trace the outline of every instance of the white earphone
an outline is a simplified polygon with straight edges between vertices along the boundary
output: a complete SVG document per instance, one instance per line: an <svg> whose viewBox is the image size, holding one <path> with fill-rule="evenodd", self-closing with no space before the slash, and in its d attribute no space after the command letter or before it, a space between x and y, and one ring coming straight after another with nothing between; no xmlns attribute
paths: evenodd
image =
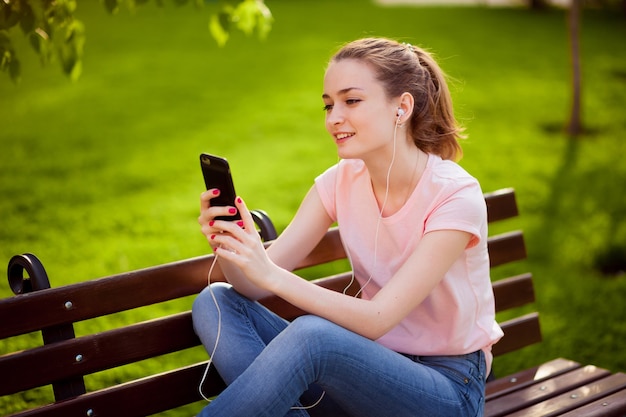
<svg viewBox="0 0 626 417"><path fill-rule="evenodd" d="M405 112L402 108L398 108L397 112L397 116L398 118L402 117L405 113Z"/></svg>

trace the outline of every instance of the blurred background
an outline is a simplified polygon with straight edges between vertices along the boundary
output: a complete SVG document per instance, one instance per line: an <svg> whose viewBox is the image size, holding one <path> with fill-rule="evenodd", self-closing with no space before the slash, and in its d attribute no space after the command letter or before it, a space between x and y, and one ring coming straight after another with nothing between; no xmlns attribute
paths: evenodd
<svg viewBox="0 0 626 417"><path fill-rule="evenodd" d="M503 375L559 356L626 372L626 197L626 139L626 15L622 3L610 0L584 3L580 19L582 134L575 136L566 133L573 95L567 7L542 4L481 2L469 4L368 1L266 1L275 21L265 40L233 30L225 46L219 48L207 27L218 3L208 2L202 7L164 2L162 8L150 2L133 10L122 8L112 15L100 1L81 1L74 14L84 23L85 39L81 76L72 82L55 61L44 66L20 30L9 32L21 62L21 80L15 84L6 72L0 74L0 263L7 264L12 255L30 252L42 259L53 287L205 254L210 250L197 226L200 193L204 190L197 156L203 151L224 156L230 161L237 190L250 207L266 210L280 231L286 226L315 177L337 161L335 146L323 127L322 79L328 58L344 43L365 36L386 36L430 49L449 76L456 112L468 135L461 164L481 182L484 192L514 186L522 214L518 219L493 227L492 231L524 229L530 258L501 273L533 271L544 340L540 345L500 358L494 372ZM0 399L0 414L12 412L38 395L23 395L18 398ZM0 346L0 354L40 341L36 335ZM76 330L88 332L115 324L116 317ZM0 281L0 298L12 296L7 280ZM124 379L110 374L94 376L90 387L98 387L100 378ZM173 307L174 311L191 308L190 298ZM170 415L189 415L199 409L197 405ZM162 312L145 312L147 319ZM201 361L207 354L194 352Z"/></svg>

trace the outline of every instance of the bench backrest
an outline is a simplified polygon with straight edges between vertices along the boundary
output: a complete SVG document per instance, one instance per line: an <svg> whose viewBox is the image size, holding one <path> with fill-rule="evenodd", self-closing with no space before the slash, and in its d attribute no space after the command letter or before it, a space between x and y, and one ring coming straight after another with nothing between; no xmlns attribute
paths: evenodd
<svg viewBox="0 0 626 417"><path fill-rule="evenodd" d="M197 294L206 286L208 270L213 259L212 255L200 257L66 286L44 290L0 300L0 340L42 330L46 344L0 356L0 396L10 395L52 384L56 402L35 409L19 412L14 416L118 416L123 406L125 416L146 416L200 400L198 386L206 363L182 362L179 368L154 375L149 373L119 385L112 381L110 387L86 393L84 376L105 370L195 347L200 344L193 330L189 311L149 320L74 338L73 323ZM501 323L506 335L494 348L494 354L499 355L518 349L541 340L537 313L530 313ZM497 280L493 285L498 313L534 301L531 274L524 274ZM489 250L492 267L524 259L526 255L522 233L516 231L489 237ZM304 268L328 263L346 258L336 228L328 231L322 242L299 267ZM485 195L490 223L518 215L514 191L509 188ZM289 320L303 313L278 298L267 298L263 303ZM320 285L342 291L349 281L350 273L345 272L315 281ZM203 387L205 395L216 395L225 387L213 368ZM212 280L224 280L221 271L215 267Z"/></svg>

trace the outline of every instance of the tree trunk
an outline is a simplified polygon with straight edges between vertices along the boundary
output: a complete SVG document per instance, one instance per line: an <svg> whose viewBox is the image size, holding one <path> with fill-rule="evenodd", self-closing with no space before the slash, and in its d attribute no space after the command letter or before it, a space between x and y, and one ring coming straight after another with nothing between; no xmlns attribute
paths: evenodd
<svg viewBox="0 0 626 417"><path fill-rule="evenodd" d="M570 117L566 130L571 137L578 137L583 131L581 112L581 81L580 34L581 4L582 0L571 0L568 16L568 21L570 44L572 71L572 97Z"/></svg>

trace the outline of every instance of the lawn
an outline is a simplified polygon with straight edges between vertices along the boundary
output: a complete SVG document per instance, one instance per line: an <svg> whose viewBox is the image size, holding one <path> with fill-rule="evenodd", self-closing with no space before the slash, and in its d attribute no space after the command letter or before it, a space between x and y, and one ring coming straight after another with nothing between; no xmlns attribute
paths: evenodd
<svg viewBox="0 0 626 417"><path fill-rule="evenodd" d="M469 133L461 164L479 179L485 191L511 186L516 189L522 217L492 230L524 229L530 259L497 274L533 271L544 339L540 345L498 359L494 371L500 375L559 356L626 372L626 275L601 275L596 264L607 252L622 267L626 256L626 164L622 163L626 150L626 55L623 50L626 28L622 15L593 10L584 11L582 30L583 116L589 133L575 141L562 133L570 103L570 75L566 21L564 11L533 12L518 8L381 7L362 1L268 1L276 21L268 39L264 42L235 33L225 48L218 48L207 31L209 8L145 6L136 12L109 16L97 1L79 3L79 14L87 27L83 77L76 83L69 82L54 65L43 69L18 32L14 36L24 60L21 84L13 85L4 73L0 81L0 261L6 265L12 255L32 251L42 260L55 286L205 254L209 249L197 227L198 197L203 187L198 160L200 151L224 155L231 163L237 189L251 207L265 209L282 231L316 176L337 160L334 146L324 129L321 94L323 70L330 55L340 44L359 37L373 35L394 37L432 50L453 79L451 83L457 114ZM0 415L12 412L38 393L0 400ZM117 316L77 326L79 335L110 326L122 318ZM0 355L38 338L15 338L0 347ZM145 366L153 372L173 366L175 357ZM107 372L89 379L90 388L98 387L102 378L125 379ZM185 299L161 308L174 310L189 309L191 300ZM198 410L198 404L170 415L189 415ZM0 284L0 297L11 296L5 279ZM149 309L135 313L142 319L160 314ZM189 354L202 361L204 354L196 349ZM129 374L142 372L137 366L123 370Z"/></svg>

